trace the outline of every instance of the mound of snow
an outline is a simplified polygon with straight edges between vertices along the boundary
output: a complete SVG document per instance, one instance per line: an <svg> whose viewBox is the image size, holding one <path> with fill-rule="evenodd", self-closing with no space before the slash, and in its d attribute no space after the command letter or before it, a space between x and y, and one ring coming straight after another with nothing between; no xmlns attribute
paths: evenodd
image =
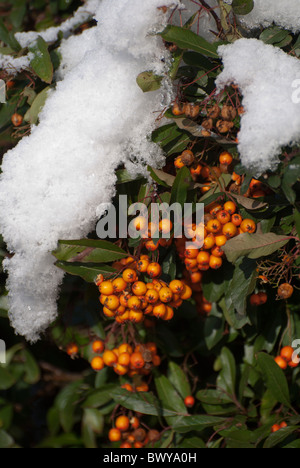
<svg viewBox="0 0 300 468"><path fill-rule="evenodd" d="M300 7L299 0L254 0L254 8L248 15L240 16L241 23L245 25L248 28L252 29L259 26L266 27L270 26L273 22L279 26L292 31L296 33L300 31Z"/></svg>
<svg viewBox="0 0 300 468"><path fill-rule="evenodd" d="M268 170L273 170L277 167L279 155L283 146L290 145L300 142L300 106L299 99L295 99L297 90L296 86L300 76L300 61L296 58L289 56L281 50L271 45L267 45L257 39L241 39L232 44L219 47L218 52L223 59L224 69L215 82L219 90L233 82L238 85L243 95L243 105L246 111L241 120L241 129L238 136L239 140L238 149L240 153L242 164L251 171L258 175Z"/></svg>
<svg viewBox="0 0 300 468"><path fill-rule="evenodd" d="M84 237L95 227L95 223L104 210L103 204L110 202L115 190L115 170L122 161L129 165L132 172L144 171L147 164L160 165L163 161L163 155L158 146L150 142L148 138L155 126L156 111L161 111L162 92L143 93L136 83L137 74L153 69L156 73L165 74L169 58L160 37L151 34L158 28L163 29L169 15L157 9L163 4L161 0L99 0L95 17L99 25L68 43L76 48L70 56L67 46L62 47L64 68L61 72L63 78L51 92L41 113L39 125L33 127L30 135L23 138L15 148L7 152L4 158L0 180L0 209L1 231L9 249L15 255L3 264L9 275L8 283L10 308L9 315L16 332L25 336L28 340L35 341L57 315L56 303L59 285L64 274L54 266L54 258L50 252L56 248L58 240ZM178 5L178 0L164 0L163 5L169 6ZM163 88L171 95L167 80Z"/></svg>

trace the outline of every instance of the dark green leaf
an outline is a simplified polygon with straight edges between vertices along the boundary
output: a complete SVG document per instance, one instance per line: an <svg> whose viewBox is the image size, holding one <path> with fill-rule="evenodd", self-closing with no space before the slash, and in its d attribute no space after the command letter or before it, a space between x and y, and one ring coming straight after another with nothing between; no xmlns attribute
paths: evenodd
<svg viewBox="0 0 300 468"><path fill-rule="evenodd" d="M33 59L32 59L30 64L32 68L41 80L49 84L52 82L53 74L53 66L50 55L48 51L48 47L47 44L41 36L38 36L36 42L29 47L30 52L34 55Z"/></svg>
<svg viewBox="0 0 300 468"><path fill-rule="evenodd" d="M270 448L274 447L279 444L280 444L289 436L294 432L299 430L299 426L287 426L289 427L282 428L279 430L271 434L266 440L264 444L263 448Z"/></svg>
<svg viewBox="0 0 300 468"><path fill-rule="evenodd" d="M98 264L94 265L89 265L89 266L79 263L70 263L58 261L55 265L69 274L83 278L87 282L94 283L98 275L103 274L104 277L109 277L117 271L115 269L107 265Z"/></svg>
<svg viewBox="0 0 300 468"><path fill-rule="evenodd" d="M206 428L211 427L218 426L226 422L226 418L222 418L208 415L194 415L196 416L190 415L192 416L186 416L178 419L173 426L173 428L176 432L183 433L194 431L201 431Z"/></svg>
<svg viewBox="0 0 300 468"><path fill-rule="evenodd" d="M52 253L58 260L70 262L99 263L113 262L120 259L125 258L129 255L126 252L111 242L99 240L94 240L85 239L81 240L60 240L58 244L58 248Z"/></svg>
<svg viewBox="0 0 300 468"><path fill-rule="evenodd" d="M192 50L202 54L206 56L214 58L218 58L217 49L217 45L209 43L205 39L189 30L180 27L174 26L169 25L161 34L162 38L166 41L177 44L181 49Z"/></svg>
<svg viewBox="0 0 300 468"><path fill-rule="evenodd" d="M252 0L233 0L232 3L232 7L235 14L240 15L246 15L250 13L253 10L254 6L254 1Z"/></svg>
<svg viewBox="0 0 300 468"><path fill-rule="evenodd" d="M257 359L258 364L266 381L267 387L274 397L281 403L291 408L288 384L284 373L275 362L273 357L265 353L259 353Z"/></svg>

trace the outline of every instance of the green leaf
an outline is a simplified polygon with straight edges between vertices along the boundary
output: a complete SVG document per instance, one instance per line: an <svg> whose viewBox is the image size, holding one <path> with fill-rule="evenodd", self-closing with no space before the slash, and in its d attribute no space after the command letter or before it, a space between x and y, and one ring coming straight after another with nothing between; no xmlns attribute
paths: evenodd
<svg viewBox="0 0 300 468"><path fill-rule="evenodd" d="M227 391L231 395L235 395L236 375L236 366L234 357L231 351L227 347L223 347L221 351L220 358L222 368L217 380L217 385L222 389Z"/></svg>
<svg viewBox="0 0 300 468"><path fill-rule="evenodd" d="M181 49L192 50L202 54L206 56L218 59L217 49L217 45L210 43L200 36L194 33L190 30L181 28L182 27L168 25L164 31L160 34L165 41L177 44Z"/></svg>
<svg viewBox="0 0 300 468"><path fill-rule="evenodd" d="M287 426L289 427L282 428L279 430L271 434L266 440L263 446L263 448L270 448L274 447L282 442L294 432L299 430L299 426Z"/></svg>
<svg viewBox="0 0 300 468"><path fill-rule="evenodd" d="M186 414L186 407L184 403L182 398L170 381L164 375L160 375L154 379L157 392L159 398L163 405L163 407L172 410L177 413L181 413Z"/></svg>
<svg viewBox="0 0 300 468"><path fill-rule="evenodd" d="M11 374L5 368L0 365L0 390L6 390L13 386L15 382L15 377Z"/></svg>
<svg viewBox="0 0 300 468"><path fill-rule="evenodd" d="M188 168L186 167L182 167L178 172L173 184L171 194L171 199L170 204L172 205L174 203L179 203L183 208L187 198L188 190L190 185L192 181L190 172Z"/></svg>
<svg viewBox="0 0 300 468"><path fill-rule="evenodd" d="M22 355L24 360L24 368L25 372L24 379L25 382L32 385L36 383L40 380L40 369L33 355L26 349L22 351Z"/></svg>
<svg viewBox="0 0 300 468"><path fill-rule="evenodd" d="M74 415L76 407L75 404L79 400L80 396L80 390L82 385L82 381L76 381L66 386L57 396L55 401L55 405L59 411L59 416L61 425L65 432L71 432L74 422Z"/></svg>
<svg viewBox="0 0 300 468"><path fill-rule="evenodd" d="M228 291L230 295L231 300L236 310L242 317L246 312L247 300L247 296L252 293L255 287L256 283L256 261L243 257L236 262L236 266L232 280Z"/></svg>
<svg viewBox="0 0 300 468"><path fill-rule="evenodd" d="M72 264L65 262L57 261L55 265L69 274L83 278L87 282L94 283L96 279L99 274L103 274L104 277L109 277L117 271L115 269L107 265L98 264L92 265L92 264L88 266L80 263L72 263Z"/></svg>
<svg viewBox="0 0 300 468"><path fill-rule="evenodd" d="M38 117L40 112L44 106L48 96L48 92L51 88L48 86L36 96L32 103L30 108L26 113L23 119L31 124L36 124L38 120Z"/></svg>
<svg viewBox="0 0 300 468"><path fill-rule="evenodd" d="M214 348L222 339L223 338L224 326L224 320L218 317L211 315L205 319L204 328L204 337L205 343L208 349L210 350Z"/></svg>
<svg viewBox="0 0 300 468"><path fill-rule="evenodd" d="M290 239L286 236L277 235L273 233L268 233L264 234L256 233L254 234L244 233L234 238L229 240L223 248L227 258L230 262L235 263L237 259L243 256L247 256L250 258L255 259L272 254L288 243Z"/></svg>
<svg viewBox="0 0 300 468"><path fill-rule="evenodd" d="M14 441L12 437L5 431L4 430L0 430L0 448L8 448L13 446L14 445Z"/></svg>
<svg viewBox="0 0 300 468"><path fill-rule="evenodd" d="M291 407L288 384L284 373L275 362L273 357L265 353L259 353L257 357L257 361L259 366L266 381L267 387L273 396L281 403L290 408Z"/></svg>
<svg viewBox="0 0 300 468"><path fill-rule="evenodd" d="M138 85L142 90L145 94L145 92L155 91L159 89L160 89L161 85L162 77L159 76L150 71L146 71L139 74L136 80Z"/></svg>
<svg viewBox="0 0 300 468"><path fill-rule="evenodd" d="M185 437L179 445L177 445L177 448L182 448L180 449L189 448L187 449L196 448L206 448L206 446L203 440L197 437L191 437L193 436L189 437Z"/></svg>
<svg viewBox="0 0 300 468"><path fill-rule="evenodd" d="M295 157L285 169L284 175L282 181L282 189L286 197L291 204L294 204L296 200L296 194L292 187L296 184L295 183L300 179L299 173L300 175L300 157Z"/></svg>
<svg viewBox="0 0 300 468"><path fill-rule="evenodd" d="M104 389L100 389L95 391L89 395L83 404L84 409L85 408L98 408L106 404L112 400L111 392L116 388L116 384L109 384L105 385Z"/></svg>
<svg viewBox="0 0 300 468"><path fill-rule="evenodd" d="M0 410L0 429L8 430L11 424L14 414L14 408L12 404L6 403L5 406L1 407Z"/></svg>
<svg viewBox="0 0 300 468"><path fill-rule="evenodd" d="M272 45L279 43L285 39L289 35L288 31L285 30L278 27L279 26L273 26L275 27L268 28L263 31L260 35L259 39L266 43L267 44L274 44Z"/></svg>
<svg viewBox="0 0 300 468"><path fill-rule="evenodd" d="M246 15L250 13L253 10L254 6L254 1L252 0L233 0L232 3L232 7L235 14L240 15Z"/></svg>
<svg viewBox="0 0 300 468"><path fill-rule="evenodd" d="M168 371L168 378L171 383L175 388L178 393L180 394L183 399L191 395L192 391L191 392L191 387L188 380L186 375L183 371L179 365L172 361L169 362Z"/></svg>
<svg viewBox="0 0 300 468"><path fill-rule="evenodd" d="M177 412L162 407L156 397L150 393L146 392L134 393L129 392L124 389L119 388L113 391L112 391L111 395L115 402L129 409L146 414L158 416L178 416Z"/></svg>
<svg viewBox="0 0 300 468"><path fill-rule="evenodd" d="M101 434L103 432L104 424L104 418L100 411L96 409L89 408L85 408L83 414L83 425L84 425L88 426L91 430L97 434Z"/></svg>
<svg viewBox="0 0 300 468"><path fill-rule="evenodd" d="M232 399L223 391L219 389L215 390L210 389L206 389L204 390L199 390L196 395L196 398L203 403L211 405L225 405L232 404Z"/></svg>
<svg viewBox="0 0 300 468"><path fill-rule="evenodd" d="M294 219L297 232L299 239L300 237L300 213L297 208L296 210L295 208L294 213Z"/></svg>
<svg viewBox="0 0 300 468"><path fill-rule="evenodd" d="M113 262L120 259L125 258L129 255L126 252L111 242L99 240L94 240L85 239L81 240L60 240L58 244L58 248L51 253L59 260L69 262L98 263Z"/></svg>
<svg viewBox="0 0 300 468"><path fill-rule="evenodd" d="M194 415L196 416L190 415L192 416L187 416L180 418L174 423L173 428L176 432L183 433L194 431L201 431L206 428L211 427L218 426L226 422L226 418L222 418L214 416L206 415Z"/></svg>
<svg viewBox="0 0 300 468"><path fill-rule="evenodd" d="M41 80L49 84L51 84L53 77L53 66L50 55L48 51L48 47L47 44L41 36L38 36L37 40L30 47L29 45L29 50L34 56L30 63L32 68Z"/></svg>
<svg viewBox="0 0 300 468"><path fill-rule="evenodd" d="M19 43L16 39L13 33L8 31L2 19L0 19L0 41L4 42L7 45L16 52L18 52L22 49Z"/></svg>
<svg viewBox="0 0 300 468"><path fill-rule="evenodd" d="M12 10L10 14L10 20L15 29L19 29L21 26L25 16L26 12L26 0L14 0L14 5Z"/></svg>

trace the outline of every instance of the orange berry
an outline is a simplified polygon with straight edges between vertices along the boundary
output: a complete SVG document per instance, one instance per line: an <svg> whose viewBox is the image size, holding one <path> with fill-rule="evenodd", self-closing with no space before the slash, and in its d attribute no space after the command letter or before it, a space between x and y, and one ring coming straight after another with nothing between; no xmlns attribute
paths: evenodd
<svg viewBox="0 0 300 468"><path fill-rule="evenodd" d="M173 227L173 226L172 222L168 219L165 218L161 220L159 224L159 229L162 234L169 234L171 231Z"/></svg>
<svg viewBox="0 0 300 468"><path fill-rule="evenodd" d="M215 216L216 216L218 212L222 210L222 205L218 203L214 203L210 209L209 211L210 215Z"/></svg>
<svg viewBox="0 0 300 468"><path fill-rule="evenodd" d="M181 299L184 300L188 300L192 295L192 289L187 285L186 284L183 292L181 295Z"/></svg>
<svg viewBox="0 0 300 468"><path fill-rule="evenodd" d="M103 360L105 365L111 367L115 364L117 363L118 359L117 355L112 351L108 350L105 350L103 354Z"/></svg>
<svg viewBox="0 0 300 468"><path fill-rule="evenodd" d="M198 271L196 272L192 272L190 276L191 283L196 284L201 282L202 278L202 274Z"/></svg>
<svg viewBox="0 0 300 468"><path fill-rule="evenodd" d="M175 159L174 164L174 166L178 169L180 169L186 165L184 163L181 156L179 156Z"/></svg>
<svg viewBox="0 0 300 468"><path fill-rule="evenodd" d="M205 237L203 244L203 248L207 250L210 250L215 244L215 238L214 234L210 233L211 234L207 234L209 235Z"/></svg>
<svg viewBox="0 0 300 468"><path fill-rule="evenodd" d="M119 277L120 278L116 278L112 283L113 287L115 293L119 293L123 292L126 288L127 287L127 283L125 282L123 278Z"/></svg>
<svg viewBox="0 0 300 468"><path fill-rule="evenodd" d="M125 282L128 283L134 283L137 279L137 275L135 270L128 268L129 269L125 269L122 276Z"/></svg>
<svg viewBox="0 0 300 468"><path fill-rule="evenodd" d="M100 293L104 295L109 296L113 294L114 293L114 289L113 285L111 281L104 281L100 284L99 289Z"/></svg>
<svg viewBox="0 0 300 468"><path fill-rule="evenodd" d="M160 276L162 272L162 268L161 267L158 263L154 262L152 263L150 263L147 269L147 273L151 278L155 278Z"/></svg>
<svg viewBox="0 0 300 468"><path fill-rule="evenodd" d="M216 219L209 220L206 226L207 231L211 233L216 234L221 229L221 225L220 221Z"/></svg>
<svg viewBox="0 0 300 468"><path fill-rule="evenodd" d="M172 111L173 115L177 115L176 116L184 114L184 108L181 104L177 103L174 103L172 109Z"/></svg>
<svg viewBox="0 0 300 468"><path fill-rule="evenodd" d="M279 298L282 299L287 299L291 297L292 295L294 290L293 286L287 283L284 283L280 285L277 292Z"/></svg>
<svg viewBox="0 0 300 468"><path fill-rule="evenodd" d="M123 442L120 446L120 448L124 449L127 448L132 448L132 445L128 442Z"/></svg>
<svg viewBox="0 0 300 468"><path fill-rule="evenodd" d="M135 369L140 369L144 367L145 362L141 353L139 352L134 352L131 356L130 360L131 366Z"/></svg>
<svg viewBox="0 0 300 468"><path fill-rule="evenodd" d="M154 242L151 238L151 240L149 240L145 243L145 247L148 251L152 252L156 251L159 247L159 242L157 241Z"/></svg>
<svg viewBox="0 0 300 468"><path fill-rule="evenodd" d="M74 343L72 343L68 345L66 351L68 355L72 357L73 356L75 356L78 352L79 350L78 346Z"/></svg>
<svg viewBox="0 0 300 468"><path fill-rule="evenodd" d="M123 432L128 430L130 425L130 421L128 417L126 416L119 416L115 421L115 427L118 429Z"/></svg>
<svg viewBox="0 0 300 468"><path fill-rule="evenodd" d="M141 281L136 281L132 286L132 292L137 296L143 296L145 295L147 291L147 287L145 283Z"/></svg>
<svg viewBox="0 0 300 468"><path fill-rule="evenodd" d="M135 230L138 231L147 232L148 220L142 216L139 216L132 220L132 224Z"/></svg>
<svg viewBox="0 0 300 468"><path fill-rule="evenodd" d="M102 353L104 349L104 342L101 340L95 340L92 344L92 349L94 353Z"/></svg>
<svg viewBox="0 0 300 468"><path fill-rule="evenodd" d="M280 424L280 428L283 428L287 427L287 423L284 421Z"/></svg>
<svg viewBox="0 0 300 468"><path fill-rule="evenodd" d="M198 263L196 258L193 259L185 258L184 262L186 266L187 269L189 270L197 267L197 263Z"/></svg>
<svg viewBox="0 0 300 468"><path fill-rule="evenodd" d="M194 406L195 402L195 401L194 397L190 395L191 396L187 396L184 400L185 406L189 408L192 408Z"/></svg>
<svg viewBox="0 0 300 468"><path fill-rule="evenodd" d="M139 441L135 441L137 442L134 442L134 448L143 448L144 446L145 445L141 442Z"/></svg>
<svg viewBox="0 0 300 468"><path fill-rule="evenodd" d="M149 386L145 383L143 383L138 386L136 386L136 391L139 392L148 392L149 390Z"/></svg>
<svg viewBox="0 0 300 468"><path fill-rule="evenodd" d="M115 316L116 312L117 311L113 311L106 307L103 307L103 311L104 315L108 318L111 318Z"/></svg>
<svg viewBox="0 0 300 468"><path fill-rule="evenodd" d="M23 119L22 115L18 114L19 113L14 113L11 118L11 120L14 126L17 127L21 125L23 121Z"/></svg>
<svg viewBox="0 0 300 468"><path fill-rule="evenodd" d="M260 305L262 305L266 303L268 298L267 294L264 292L259 292L258 295L260 303Z"/></svg>
<svg viewBox="0 0 300 468"><path fill-rule="evenodd" d="M91 366L95 371L99 371L103 369L104 367L104 361L102 357L98 356L97 356L93 358L91 362Z"/></svg>
<svg viewBox="0 0 300 468"><path fill-rule="evenodd" d="M300 362L296 362L295 360L295 362L291 360L291 361L288 362L288 366L291 368L295 368L298 367L299 363Z"/></svg>
<svg viewBox="0 0 300 468"><path fill-rule="evenodd" d="M155 367L158 367L160 365L161 361L160 357L158 355L154 355L152 359L152 362Z"/></svg>
<svg viewBox="0 0 300 468"><path fill-rule="evenodd" d="M184 256L187 258L191 259L196 258L199 252L200 251L196 248L189 248L184 251Z"/></svg>
<svg viewBox="0 0 300 468"><path fill-rule="evenodd" d="M226 165L230 165L232 163L233 159L232 155L229 152L225 151L220 154L219 159L220 164Z"/></svg>
<svg viewBox="0 0 300 468"><path fill-rule="evenodd" d="M250 304L253 306L259 306L261 304L260 299L258 294L252 294L250 297Z"/></svg>
<svg viewBox="0 0 300 468"><path fill-rule="evenodd" d="M221 257L216 257L212 255L210 257L209 264L210 268L215 269L219 269L222 265L223 261Z"/></svg>
<svg viewBox="0 0 300 468"><path fill-rule="evenodd" d="M126 366L122 365L118 363L113 366L114 368L114 372L119 375L122 376L128 373L128 366Z"/></svg>
<svg viewBox="0 0 300 468"><path fill-rule="evenodd" d="M164 303L167 303L171 301L173 297L173 295L172 290L168 287L162 287L162 288L159 292L159 296L160 300Z"/></svg>
<svg viewBox="0 0 300 468"><path fill-rule="evenodd" d="M168 306L166 306L166 311L165 315L161 318L165 321L168 321L172 319L174 316L174 311L172 307Z"/></svg>
<svg viewBox="0 0 300 468"><path fill-rule="evenodd" d="M218 212L216 216L217 218L220 222L223 225L231 221L231 216L226 210L222 210Z"/></svg>
<svg viewBox="0 0 300 468"><path fill-rule="evenodd" d="M126 343L124 343L120 345L118 349L119 353L119 354L126 353L132 354L133 350L132 346Z"/></svg>
<svg viewBox="0 0 300 468"><path fill-rule="evenodd" d="M184 290L184 284L179 280L174 280L170 282L169 287L174 294L181 294Z"/></svg>
<svg viewBox="0 0 300 468"><path fill-rule="evenodd" d="M153 307L153 311L152 312L155 317L160 318L161 318L166 314L167 310L166 305L161 303Z"/></svg>
<svg viewBox="0 0 300 468"><path fill-rule="evenodd" d="M106 298L104 303L105 307L112 311L115 311L119 308L120 304L119 298L115 295L111 295Z"/></svg>
<svg viewBox="0 0 300 468"><path fill-rule="evenodd" d="M100 284L104 281L104 276L101 274L99 274L96 279L95 282L95 283L99 288Z"/></svg>
<svg viewBox="0 0 300 468"><path fill-rule="evenodd" d="M108 437L111 442L116 442L121 440L122 435L120 430L116 428L111 428L108 434Z"/></svg>
<svg viewBox="0 0 300 468"><path fill-rule="evenodd" d="M216 246L221 247L225 245L228 239L227 238L224 234L219 234L221 235L216 235L215 238L215 242Z"/></svg>
<svg viewBox="0 0 300 468"><path fill-rule="evenodd" d="M221 247L217 246L214 246L211 250L211 254L216 257L222 257L224 256L224 252Z"/></svg>
<svg viewBox="0 0 300 468"><path fill-rule="evenodd" d="M135 311L140 310L141 306L141 302L139 298L136 296L132 296L128 301L128 308Z"/></svg>
<svg viewBox="0 0 300 468"><path fill-rule="evenodd" d="M282 370L283 368L283 370L287 368L287 362L280 356L278 356L274 359L275 361Z"/></svg>
<svg viewBox="0 0 300 468"><path fill-rule="evenodd" d="M129 321L133 322L134 323L141 323L143 321L144 317L144 316L143 312L139 311L131 310L129 312Z"/></svg>
<svg viewBox="0 0 300 468"><path fill-rule="evenodd" d="M128 352L124 352L124 353L119 354L118 359L118 364L119 364L123 366L129 366L130 362L130 354Z"/></svg>
<svg viewBox="0 0 300 468"><path fill-rule="evenodd" d="M132 386L128 383L124 383L126 384L122 384L121 388L124 389L125 389L130 392L133 392L134 391Z"/></svg>
<svg viewBox="0 0 300 468"><path fill-rule="evenodd" d="M200 251L197 257L197 263L201 265L209 265L210 255L208 252L204 251Z"/></svg>
<svg viewBox="0 0 300 468"><path fill-rule="evenodd" d="M149 263L149 260L144 260L140 259L137 264L137 270L142 273L146 273Z"/></svg>
<svg viewBox="0 0 300 468"><path fill-rule="evenodd" d="M203 167L199 164L195 165L195 166L190 168L191 175L195 175L196 176L200 175L202 168Z"/></svg>
<svg viewBox="0 0 300 468"><path fill-rule="evenodd" d="M292 356L294 352L294 349L290 346L286 346L281 349L280 354L281 357L288 362L292 360Z"/></svg>
<svg viewBox="0 0 300 468"><path fill-rule="evenodd" d="M236 213L231 216L231 221L235 226L239 227L241 224L243 220L241 216L242 215L240 215Z"/></svg>
<svg viewBox="0 0 300 468"><path fill-rule="evenodd" d="M276 424L274 424L271 429L272 434L273 433L276 432L280 429L280 425Z"/></svg>
<svg viewBox="0 0 300 468"><path fill-rule="evenodd" d="M233 223L229 222L224 225L223 226L222 231L223 235L227 237L227 239L229 239L235 237L237 234L237 228Z"/></svg>
<svg viewBox="0 0 300 468"><path fill-rule="evenodd" d="M229 201L224 204L224 210L228 212L231 215L235 213L236 212L236 208L237 208L235 203L231 201Z"/></svg>
<svg viewBox="0 0 300 468"><path fill-rule="evenodd" d="M256 225L254 221L250 219L244 219L241 224L240 226L241 230L245 233L247 232L250 233L254 233L256 230Z"/></svg>
<svg viewBox="0 0 300 468"><path fill-rule="evenodd" d="M154 304L158 301L159 297L159 292L155 289L148 289L145 295L145 297L149 304Z"/></svg>

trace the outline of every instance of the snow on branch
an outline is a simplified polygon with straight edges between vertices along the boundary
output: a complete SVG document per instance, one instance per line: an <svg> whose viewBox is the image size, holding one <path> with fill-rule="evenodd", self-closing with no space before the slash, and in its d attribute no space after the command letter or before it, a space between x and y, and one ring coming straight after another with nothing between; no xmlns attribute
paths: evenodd
<svg viewBox="0 0 300 468"><path fill-rule="evenodd" d="M97 26L76 40L77 61L73 52L69 58L62 47L64 69L63 78L51 92L41 113L39 126L34 126L30 135L22 138L18 145L4 156L0 181L0 209L1 231L9 249L15 255L3 264L9 274L8 285L11 322L17 332L34 342L54 319L57 313L56 299L63 274L54 264L54 258L50 252L56 248L59 239L83 238L94 228L96 221L104 211L103 204L110 201L115 192L115 169L124 161L134 174L145 169L148 164L159 165L163 163L163 155L159 147L150 141L149 136L155 127L156 110L161 112L162 90L144 94L136 83L136 76L147 69L163 75L167 72L169 57L159 36L151 34L159 28L163 28L169 15L158 9L162 4L161 0L101 0L96 13ZM171 90L166 79L162 88L171 99ZM178 0L164 0L163 5L168 6L178 5Z"/></svg>
<svg viewBox="0 0 300 468"><path fill-rule="evenodd" d="M238 147L242 164L257 176L268 170L276 169L282 147L300 142L300 103L296 96L297 92L296 85L300 83L300 61L296 58L290 56L278 48L255 39L241 39L232 44L219 47L218 52L223 59L224 69L215 82L219 90L231 83L238 85L243 95L243 105L246 111L241 120L241 130L238 136L239 142Z"/></svg>
<svg viewBox="0 0 300 468"><path fill-rule="evenodd" d="M261 26L266 27L270 26L273 22L279 26L294 32L300 31L300 7L299 0L254 0L254 8L248 15L240 17L241 22L250 29Z"/></svg>

